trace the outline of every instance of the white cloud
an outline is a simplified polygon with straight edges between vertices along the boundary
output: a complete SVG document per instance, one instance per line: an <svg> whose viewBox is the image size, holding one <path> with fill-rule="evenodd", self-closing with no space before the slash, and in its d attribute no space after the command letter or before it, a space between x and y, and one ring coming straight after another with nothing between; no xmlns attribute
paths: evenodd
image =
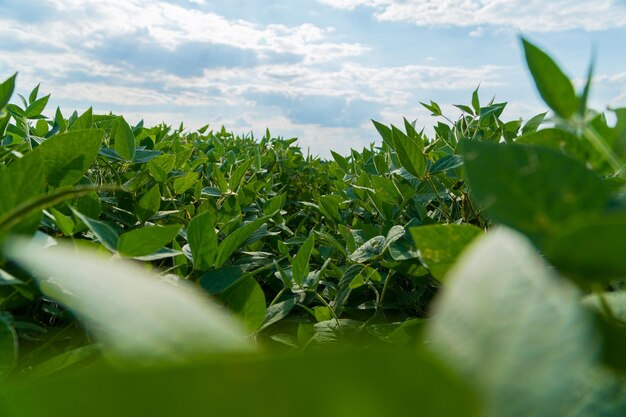
<svg viewBox="0 0 626 417"><path fill-rule="evenodd" d="M594 83L599 84L611 84L613 85L626 82L626 72L619 72L621 73L609 74L603 74L597 75L594 79Z"/></svg>
<svg viewBox="0 0 626 417"><path fill-rule="evenodd" d="M593 31L626 26L626 3L618 0L488 0L318 0L318 2L337 8L351 10L360 6L373 8L377 19L383 21L401 21L410 22L420 26L456 26L463 27L486 26L500 26L522 31L537 32L547 32L580 29Z"/></svg>
<svg viewBox="0 0 626 417"><path fill-rule="evenodd" d="M415 98L415 92L427 90L470 90L481 84L486 87L502 86L508 68L489 65L473 68L415 65L391 67L376 67L350 63L345 63L335 70L314 68L297 65L285 66L272 65L249 68L206 70L201 77L183 78L173 75L164 75L160 82L169 88L199 89L218 88L224 95L241 96L251 93L271 93L289 96L305 96L320 95L342 97L348 99L360 99L387 104L391 102L402 105Z"/></svg>
<svg viewBox="0 0 626 417"><path fill-rule="evenodd" d="M286 53L302 55L307 63L324 62L343 57L357 56L368 50L361 44L329 42L327 38L334 29L305 24L291 27L277 24L262 26L243 20L229 20L217 14L161 1L139 0L104 0L100 1L74 0L47 0L63 17L57 20L32 24L0 18L0 38L4 37L60 47L79 41L87 47L96 48L113 36L120 38L140 34L143 42L154 42L171 50L184 43L195 42L226 45L256 51L260 53Z"/></svg>

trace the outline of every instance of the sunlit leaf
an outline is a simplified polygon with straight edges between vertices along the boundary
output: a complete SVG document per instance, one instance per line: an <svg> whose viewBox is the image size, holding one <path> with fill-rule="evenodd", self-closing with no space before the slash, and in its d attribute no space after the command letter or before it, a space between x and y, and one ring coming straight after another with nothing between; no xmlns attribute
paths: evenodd
<svg viewBox="0 0 626 417"><path fill-rule="evenodd" d="M128 262L108 260L104 257L63 245L43 249L25 241L14 240L5 249L5 254L36 275L45 294L70 309L89 327L111 357L118 360L138 362L170 361L177 362L204 355L210 352L239 350L247 348L239 326L208 299L198 293L183 282L172 284Z"/></svg>

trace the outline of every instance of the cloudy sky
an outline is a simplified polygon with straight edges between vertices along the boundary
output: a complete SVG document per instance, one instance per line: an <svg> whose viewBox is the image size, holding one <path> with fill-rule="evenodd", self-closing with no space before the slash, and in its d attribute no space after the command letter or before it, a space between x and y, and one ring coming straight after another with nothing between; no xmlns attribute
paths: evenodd
<svg viewBox="0 0 626 417"><path fill-rule="evenodd" d="M331 0L0 0L0 77L6 78L18 70L18 90L24 94L41 81L41 92L52 94L49 116L57 105L65 112L93 107L97 111L124 114L132 125L142 119L151 124L163 121L177 125L182 121L191 129L210 123L213 128L225 126L236 133L253 132L260 136L268 126L274 135L300 138L300 145L324 157L330 148L343 152L379 141L369 119L401 124L403 115L424 127L433 123L427 111L420 109L419 101L437 100L452 118L459 114L451 105L467 103L474 88L481 84L482 98L510 102L508 117L529 116L545 110L532 88L523 63L518 38L520 33L552 52L573 78L583 79L593 47L598 51L597 79L592 101L598 107L626 105L626 0Z"/></svg>

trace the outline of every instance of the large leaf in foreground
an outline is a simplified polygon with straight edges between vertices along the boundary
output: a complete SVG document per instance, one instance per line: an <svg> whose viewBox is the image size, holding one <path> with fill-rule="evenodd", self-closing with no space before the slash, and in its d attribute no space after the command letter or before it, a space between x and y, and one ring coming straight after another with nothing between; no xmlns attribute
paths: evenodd
<svg viewBox="0 0 626 417"><path fill-rule="evenodd" d="M487 416L503 416L512 417L536 415L556 417L561 416L620 416L626 413L623 388L615 378L596 367L595 360L600 348L591 315L581 306L579 292L566 281L554 275L525 238L509 229L499 229L478 240L464 255L448 276L448 286L436 305L428 334L431 348L452 364L480 389L485 400Z"/></svg>
<svg viewBox="0 0 626 417"><path fill-rule="evenodd" d="M580 162L561 153L547 148L522 145L503 145L467 141L462 144L467 175L473 195L487 212L492 220L520 230L539 243L547 235L557 232L561 224L574 216L599 212L605 205L608 199L604 183L596 174L589 170Z"/></svg>
<svg viewBox="0 0 626 417"><path fill-rule="evenodd" d="M109 370L89 371L73 376L59 376L28 383L14 383L0 388L0 409L3 417L80 417L181 416L204 415L227 417L253 416L258 417L391 417L415 415L431 417L479 417L477 401L468 388L431 357L422 353L396 351L388 352L349 351L345 352L311 352L285 356L269 356L218 357L211 363L179 368L152 369L143 372L135 370L116 372Z"/></svg>
<svg viewBox="0 0 626 417"><path fill-rule="evenodd" d="M93 332L96 337L102 342L107 353L116 359L141 362L164 361L181 361L215 351L245 350L249 346L244 341L240 325L229 317L217 306L183 282L173 284L147 272L139 266L119 260L115 261L63 245L43 249L21 240L14 240L5 248L6 255L34 273L44 294L71 309Z"/></svg>
<svg viewBox="0 0 626 417"><path fill-rule="evenodd" d="M626 257L624 253L626 246L626 215L620 215L606 216L600 219L567 229L554 238L549 240L546 245L546 251L549 258L561 271L575 277L579 280L586 283L599 282L606 282L620 278L626 277Z"/></svg>

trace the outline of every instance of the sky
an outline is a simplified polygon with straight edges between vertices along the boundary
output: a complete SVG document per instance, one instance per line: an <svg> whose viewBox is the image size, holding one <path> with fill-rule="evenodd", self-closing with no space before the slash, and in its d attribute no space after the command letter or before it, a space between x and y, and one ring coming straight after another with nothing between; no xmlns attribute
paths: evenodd
<svg viewBox="0 0 626 417"><path fill-rule="evenodd" d="M437 101L451 119L461 113L452 104L468 104L473 90L480 85L481 99L510 102L504 118L528 118L545 110L525 68L519 38L521 34L551 53L579 86L595 49L597 57L596 81L590 102L599 110L626 105L626 0L173 0L0 0L0 78L4 79L18 71L18 91L25 95L40 82L42 94L52 94L47 114L51 116L58 105L66 115L93 106L95 112L123 114L132 125L143 119L146 124L166 123L196 129L208 123L215 130L223 125L233 133L263 136L267 127L274 136L297 137L304 150L326 158L330 149L343 153L380 141L370 119L401 125L403 116L425 128L436 122L418 102Z"/></svg>

